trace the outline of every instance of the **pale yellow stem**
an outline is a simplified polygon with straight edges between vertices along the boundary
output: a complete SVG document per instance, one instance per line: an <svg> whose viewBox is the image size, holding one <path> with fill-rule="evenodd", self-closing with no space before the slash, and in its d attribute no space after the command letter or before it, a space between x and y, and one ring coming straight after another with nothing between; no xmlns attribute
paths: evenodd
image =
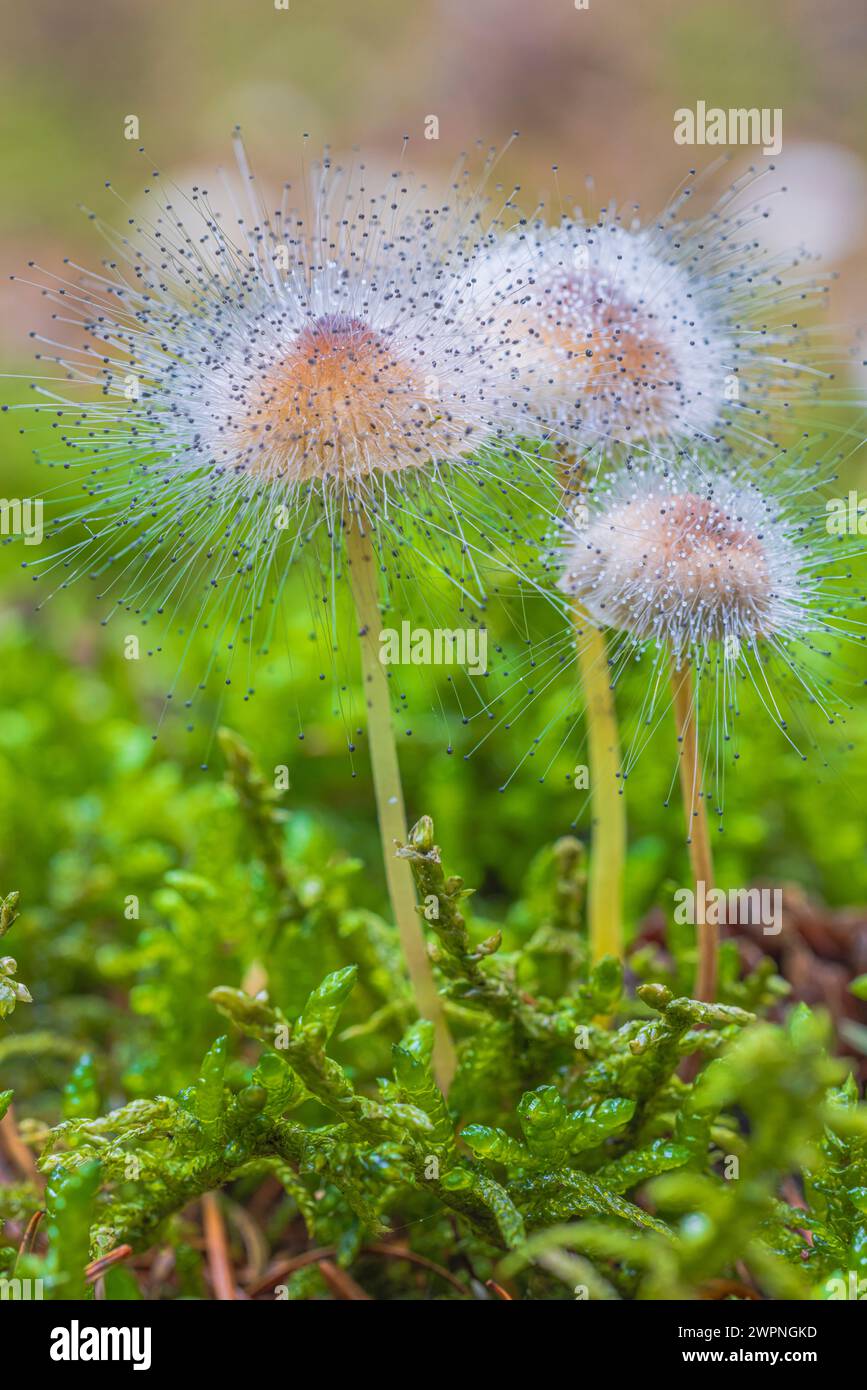
<svg viewBox="0 0 867 1390"><path fill-rule="evenodd" d="M626 844L626 811L622 786L619 732L605 637L590 621L579 601L573 599L572 608L579 668L582 682L589 747L589 770L591 801L591 846L588 889L588 928L593 962L608 954L623 959L623 892ZM571 502L578 497L585 465L573 452L562 445L558 450L560 458L560 478L566 510L571 513Z"/></svg>
<svg viewBox="0 0 867 1390"><path fill-rule="evenodd" d="M370 535L357 516L347 518L344 535L350 585L358 618L365 700L368 712L368 735L378 820L389 894L404 957L419 1014L434 1023L435 1037L433 1060L435 1079L445 1095L456 1068L455 1051L433 975L417 910L417 900L409 862L396 856L396 843L405 844L409 838L393 727L387 678L380 657L381 616L379 607L378 562Z"/></svg>
<svg viewBox="0 0 867 1390"><path fill-rule="evenodd" d="M588 735L592 833L588 890L588 918L592 960L597 962L604 954L623 958L623 886L626 840L625 800L619 775L621 764L618 727L604 635L589 623L580 604L573 603L578 658L584 694Z"/></svg>
<svg viewBox="0 0 867 1390"><path fill-rule="evenodd" d="M692 677L689 665L678 666L672 657L671 676L675 724L680 747L679 768L691 865L696 885L696 905L706 903L706 896L714 886L714 874L705 799L702 795L702 770ZM698 910L696 924L698 955L695 989L695 998L711 1003L715 998L717 986L718 926L704 921L704 910Z"/></svg>

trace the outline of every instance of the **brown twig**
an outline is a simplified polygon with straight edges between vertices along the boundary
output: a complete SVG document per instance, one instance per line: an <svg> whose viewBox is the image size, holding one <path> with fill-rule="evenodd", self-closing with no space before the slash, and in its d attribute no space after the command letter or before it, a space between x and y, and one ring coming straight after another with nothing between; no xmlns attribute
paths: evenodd
<svg viewBox="0 0 867 1390"><path fill-rule="evenodd" d="M132 1246L128 1244L122 1244L87 1265L84 1272L88 1282L94 1283L110 1268L128 1258L133 1252Z"/></svg>
<svg viewBox="0 0 867 1390"><path fill-rule="evenodd" d="M224 1221L216 1193L206 1193L202 1198L203 1222L210 1278L215 1298L220 1301L235 1301L237 1297L234 1273L231 1262Z"/></svg>
<svg viewBox="0 0 867 1390"><path fill-rule="evenodd" d="M358 1283L344 1270L328 1259L318 1261L319 1270L333 1295L339 1300L360 1301L372 1301L370 1297Z"/></svg>
<svg viewBox="0 0 867 1390"><path fill-rule="evenodd" d="M698 1287L698 1297L703 1300L721 1300L732 1296L742 1299L754 1301L762 1301L759 1293L737 1280L720 1278L707 1280Z"/></svg>
<svg viewBox="0 0 867 1390"><path fill-rule="evenodd" d="M15 1117L14 1106L10 1104L0 1124L0 1139L9 1157L16 1165L26 1178L40 1188L44 1187L44 1179L38 1169L34 1155L20 1137Z"/></svg>
<svg viewBox="0 0 867 1390"><path fill-rule="evenodd" d="M492 1279L485 1281L485 1286L496 1294L497 1298L501 1300L514 1301L513 1296L505 1288Z"/></svg>
<svg viewBox="0 0 867 1390"><path fill-rule="evenodd" d="M271 1267L264 1276L247 1287L247 1293L253 1297L272 1288L294 1272L312 1263L317 1263L321 1260L333 1257L337 1253L335 1246L311 1249L293 1257L287 1257Z"/></svg>
<svg viewBox="0 0 867 1390"><path fill-rule="evenodd" d="M386 1258L404 1260L435 1273L445 1280L463 1296L467 1297L466 1289L446 1268L411 1250L392 1246L382 1243L375 1243L365 1247L363 1252L376 1254Z"/></svg>
<svg viewBox="0 0 867 1390"><path fill-rule="evenodd" d="M45 1214L44 1209L39 1209L33 1213L29 1221L19 1246L18 1253L19 1258L32 1250L38 1229Z"/></svg>
<svg viewBox="0 0 867 1390"><path fill-rule="evenodd" d="M336 1246L314 1249L281 1260L268 1271L265 1276L246 1288L249 1295L254 1296L271 1288L299 1269L311 1264L331 1260L336 1253ZM385 1258L409 1262L436 1274L447 1282L463 1297L467 1297L467 1290L446 1268L411 1250L382 1243L373 1243L362 1248L360 1253L376 1255Z"/></svg>

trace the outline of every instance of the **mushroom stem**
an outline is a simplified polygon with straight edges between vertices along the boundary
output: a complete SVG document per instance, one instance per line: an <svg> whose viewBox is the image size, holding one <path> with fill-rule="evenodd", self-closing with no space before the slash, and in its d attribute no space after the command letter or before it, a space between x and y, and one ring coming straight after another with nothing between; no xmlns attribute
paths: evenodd
<svg viewBox="0 0 867 1390"><path fill-rule="evenodd" d="M623 893L626 845L626 814L622 780L619 732L605 636L589 619L581 603L574 599L571 604L579 669L584 696L588 745L591 812L591 842L588 873L588 931L593 962L608 954L623 959ZM584 465L571 450L560 448L560 478L566 511L580 490Z"/></svg>
<svg viewBox="0 0 867 1390"><path fill-rule="evenodd" d="M358 620L364 694L368 715L368 737L380 836L389 895L406 964L419 1014L435 1024L433 1067L437 1083L446 1095L456 1067L455 1051L435 982L417 909L416 895L409 863L395 854L395 843L405 844L409 837L392 719L387 677L380 659L380 634L382 629L377 574L379 565L370 533L357 513L347 519L344 534L349 580Z"/></svg>
<svg viewBox="0 0 867 1390"><path fill-rule="evenodd" d="M626 838L625 800L620 775L620 748L616 709L611 684L605 635L589 624L581 606L573 603L578 659L585 699L585 715L588 729L592 835L588 889L588 914L591 954L594 962L606 955L623 957L623 886Z"/></svg>
<svg viewBox="0 0 867 1390"><path fill-rule="evenodd" d="M714 872L706 809L706 797L702 789L702 762L700 753L692 673L688 664L680 665L672 655L670 665L675 724L679 748L679 771L691 865L696 887L696 925L698 956L695 989L695 998L711 1003L716 997L718 962L718 926L704 921L705 913L697 909L714 885Z"/></svg>

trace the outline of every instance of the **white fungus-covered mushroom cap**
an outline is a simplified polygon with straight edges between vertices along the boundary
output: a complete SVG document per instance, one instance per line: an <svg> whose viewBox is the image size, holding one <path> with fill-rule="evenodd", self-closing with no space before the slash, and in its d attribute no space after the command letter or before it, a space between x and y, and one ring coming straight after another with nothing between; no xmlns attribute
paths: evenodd
<svg viewBox="0 0 867 1390"><path fill-rule="evenodd" d="M174 202L151 189L152 218L130 219L134 230L120 240L108 274L77 285L74 297L65 287L49 291L88 334L86 354L53 359L68 368L67 385L100 386L102 399L82 406L82 420L96 426L86 448L99 452L99 427L134 432L137 445L168 459L172 480L206 478L208 488L233 484L376 484L377 477L460 460L492 439L512 437L519 422L511 365L470 266L491 232L482 232L477 199L460 191L439 200L400 171L369 188L363 166L344 172L325 160L307 212L293 209L288 188L279 207L262 203L240 147L241 184L235 222L214 212L204 189L195 189L179 215ZM74 453L85 449L73 434L63 440Z"/></svg>
<svg viewBox="0 0 867 1390"><path fill-rule="evenodd" d="M664 246L648 231L629 232L614 223L598 228L569 222L556 229L537 229L528 241L523 285L508 303L508 335L515 363L519 366L527 413L545 428L577 428L600 440L654 439L711 433L719 417L734 353L725 326L703 307L685 268L664 255Z"/></svg>
<svg viewBox="0 0 867 1390"><path fill-rule="evenodd" d="M614 478L609 488L590 505L587 525L570 530L560 588L575 598L595 623L629 633L638 643L654 639L679 652L715 641L749 645L761 638L793 636L803 631L808 623L806 608L812 587L808 545L797 543L794 532L777 505L753 484L695 477L678 480L638 470Z"/></svg>
<svg viewBox="0 0 867 1390"><path fill-rule="evenodd" d="M579 210L550 227L543 218L515 226L483 250L474 274L488 292L492 320L506 341L529 434L552 436L558 442L603 453L609 445L694 446L725 441L753 450L757 443L777 447L777 424L797 407L816 403L829 388L842 400L858 393L832 383L842 358L824 337L804 325L804 309L827 294L827 279L816 274L807 253L780 254L764 246L756 230L786 211L755 199L761 175L746 174L732 183L709 213L690 217L690 200L697 187L692 175L659 218L647 223L608 206L592 217Z"/></svg>

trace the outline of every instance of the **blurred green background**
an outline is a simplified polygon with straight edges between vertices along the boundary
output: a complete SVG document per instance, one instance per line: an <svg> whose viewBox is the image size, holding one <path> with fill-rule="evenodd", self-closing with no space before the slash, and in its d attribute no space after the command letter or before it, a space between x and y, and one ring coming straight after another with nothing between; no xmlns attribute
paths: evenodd
<svg viewBox="0 0 867 1390"><path fill-rule="evenodd" d="M696 103L783 107L786 219L767 234L822 251L839 274L829 310L840 344L865 316L867 240L867 25L855 0L706 3L701 0L592 0L586 11L565 0L431 0L423 5L388 0L289 0L288 12L255 1L90 0L86 6L46 0L17 5L2 5L0 140L4 170L0 208L0 345L8 400L26 400L32 359L26 332L47 327L49 310L37 292L7 281L33 259L53 271L65 256L96 265L102 252L77 203L106 205L105 179L134 202L146 174L123 120L137 114L149 158L185 185L232 161L228 135L240 122L262 181L279 181L295 167L305 131L315 152L328 141L337 154L362 144L369 163L391 167L407 134L412 166L435 182L476 138L495 145L520 130L501 167L502 180L520 183L527 205L556 196L554 164L564 205L595 176L595 202L637 203L648 217L662 207L692 161L708 166L715 151L686 152L673 142L673 111ZM203 698L190 735L172 718L152 741L181 640L166 636L163 651L148 661L125 662L115 631L100 628L91 586L81 583L34 616L31 589L10 548L0 551L4 585L0 635L0 886L22 889L25 917L16 932L23 978L39 979L39 957L65 924L81 945L123 929L120 904L127 893L148 892L166 865L185 863L184 798L219 778L219 757L210 757L211 732L221 719L241 731L265 767L290 765L289 809L371 866L353 890L370 905L384 906L366 759L347 753L346 734L297 587L286 602L293 671L277 652L256 674L257 700ZM803 766L755 710L742 720L740 768L728 781L726 831L719 844L721 882L796 882L833 904L867 901L864 817L867 782L867 718L859 685L865 674L854 660L842 678L860 705L845 729L828 730L818 755ZM586 836L587 808L569 780L583 746L580 728L543 783L530 760L501 795L498 789L527 751L533 729L500 732L472 759L447 755L436 690L416 693L402 747L410 814L433 813L448 863L479 887L492 912L510 897L537 848L574 825ZM675 766L665 740L638 765L629 801L631 842L628 905L631 926L686 870L679 809L660 810ZM30 495L44 484L31 453L45 435L10 412L0 419L4 496ZM742 149L707 179L706 203L754 156ZM569 719L562 688L534 717ZM207 662L208 633L200 634L191 661ZM425 119L438 116L440 140L424 140ZM134 851L143 843L163 846L154 862ZM863 480L863 460L850 463L848 486ZM306 738L299 742L297 706L302 706Z"/></svg>

